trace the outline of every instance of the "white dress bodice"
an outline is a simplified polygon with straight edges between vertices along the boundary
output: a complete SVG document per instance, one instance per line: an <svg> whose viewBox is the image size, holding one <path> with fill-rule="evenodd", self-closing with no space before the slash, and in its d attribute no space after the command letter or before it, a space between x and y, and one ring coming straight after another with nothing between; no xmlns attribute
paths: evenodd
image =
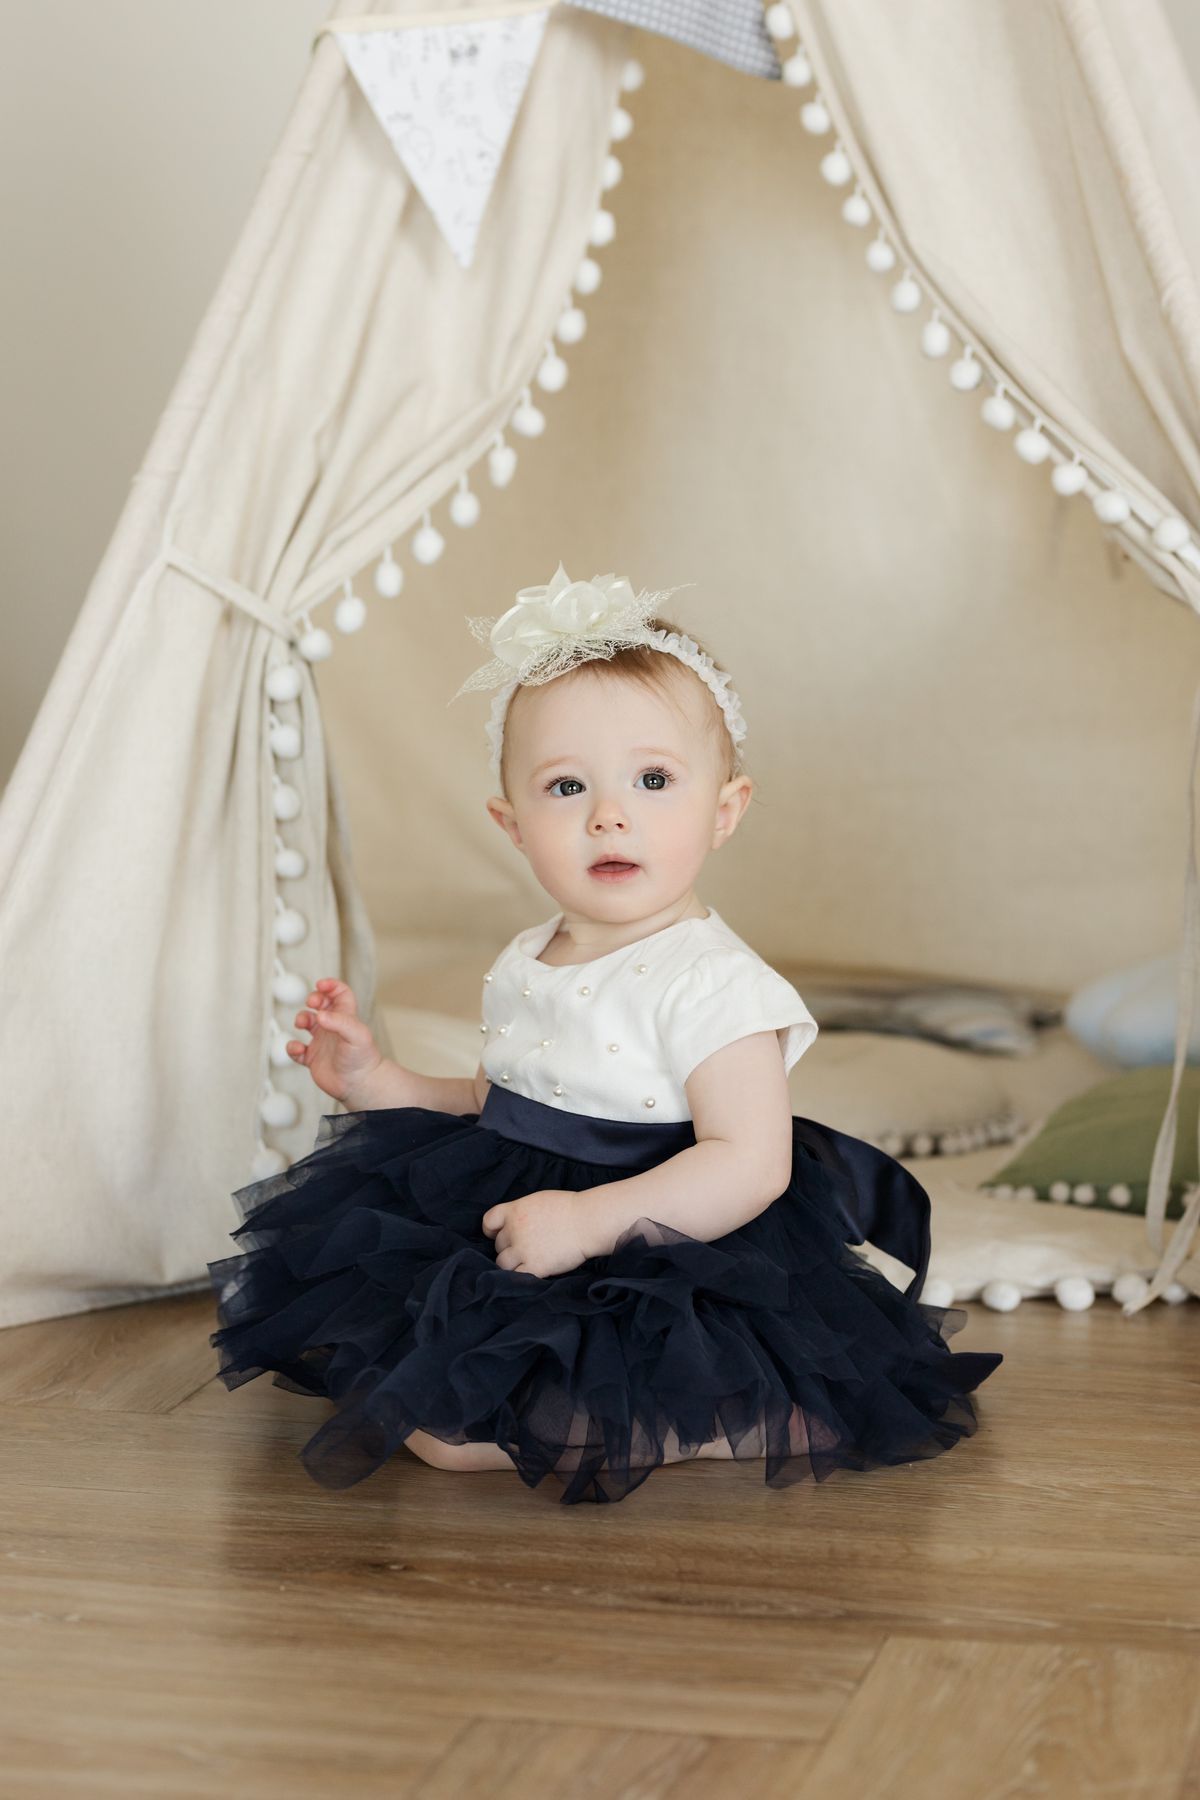
<svg viewBox="0 0 1200 1800"><path fill-rule="evenodd" d="M645 1123L680 1121L691 1118L684 1084L695 1066L722 1046L752 1032L776 1029L788 1072L815 1039L818 1026L797 990L737 935L711 906L708 917L682 919L633 944L574 965L551 966L537 960L537 953L556 935L563 913L516 934L484 976L482 1000L483 1069L490 1082L567 1112Z"/></svg>

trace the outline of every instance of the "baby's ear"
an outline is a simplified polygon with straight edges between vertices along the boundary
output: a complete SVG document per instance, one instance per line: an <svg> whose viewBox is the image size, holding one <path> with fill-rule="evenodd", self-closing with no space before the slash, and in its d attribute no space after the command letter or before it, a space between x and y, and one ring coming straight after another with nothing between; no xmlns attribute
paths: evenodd
<svg viewBox="0 0 1200 1800"><path fill-rule="evenodd" d="M489 797L485 804L488 814L506 833L517 848L523 851L523 846L514 811L509 801L502 795Z"/></svg>

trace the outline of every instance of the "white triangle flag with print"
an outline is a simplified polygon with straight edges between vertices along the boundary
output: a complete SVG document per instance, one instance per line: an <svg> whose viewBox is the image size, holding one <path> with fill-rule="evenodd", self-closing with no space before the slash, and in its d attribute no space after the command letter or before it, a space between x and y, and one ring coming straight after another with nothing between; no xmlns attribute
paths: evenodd
<svg viewBox="0 0 1200 1800"><path fill-rule="evenodd" d="M536 11L472 23L335 33L347 63L462 268L471 266L481 223L515 118L541 44L549 6Z"/></svg>

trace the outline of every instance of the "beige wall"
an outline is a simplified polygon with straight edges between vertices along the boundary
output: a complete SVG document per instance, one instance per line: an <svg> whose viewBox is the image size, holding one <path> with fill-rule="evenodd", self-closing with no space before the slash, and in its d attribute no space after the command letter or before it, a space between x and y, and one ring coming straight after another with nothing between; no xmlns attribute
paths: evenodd
<svg viewBox="0 0 1200 1800"><path fill-rule="evenodd" d="M552 424L502 498L487 493L482 524L414 588L437 606L432 630L411 606L374 607L371 627L320 672L332 745L347 785L367 903L385 940L404 925L496 936L553 910L484 817L483 700L442 705L474 660L461 615L502 610L518 585L547 578L560 554L573 572L623 568L648 586L695 579L679 610L733 670L746 705L760 801L744 825L744 859L714 858L704 892L766 955L881 963L1058 983L1168 947L1178 928L1187 724L1196 660L1195 621L1127 565L1118 575L1087 507L1062 505L947 388L935 402L936 434L913 441L935 377L868 286L811 161L797 185L798 135L783 93L651 38L639 46L650 73L619 203L621 226L566 392L546 402ZM0 764L10 768L295 91L325 0L206 0L204 5L42 0L8 20L0 118L10 255L4 289L6 634ZM419 734L398 705L416 667L432 700ZM406 769L427 802L405 815L388 782ZM846 472L831 511L820 484L829 465ZM1199 63L1200 27L1171 7ZM947 565L973 562L970 587L944 579ZM814 342L809 320L838 321Z"/></svg>
<svg viewBox="0 0 1200 1800"><path fill-rule="evenodd" d="M220 274L305 70L311 33L330 13L329 0L59 0L37 0L36 6L2 8L4 54L0 59L0 227L5 234L0 302L0 391L3 395L2 471L5 655L0 664L0 778L8 777L186 351Z"/></svg>

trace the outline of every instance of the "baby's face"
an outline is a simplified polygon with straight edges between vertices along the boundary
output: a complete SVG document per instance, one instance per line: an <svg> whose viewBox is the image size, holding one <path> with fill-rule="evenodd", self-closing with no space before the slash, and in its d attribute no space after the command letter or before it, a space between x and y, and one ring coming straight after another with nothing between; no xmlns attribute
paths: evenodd
<svg viewBox="0 0 1200 1800"><path fill-rule="evenodd" d="M670 696L631 680L597 678L584 667L570 675L517 691L506 722L508 800L492 802L489 808L527 856L539 882L567 912L615 923L635 921L666 909L688 894L708 854L729 836L749 799L752 783L745 775L726 782L723 754L710 730L706 709L716 703L695 677L672 680ZM597 878L590 869L605 854L635 863L635 872L619 880Z"/></svg>

